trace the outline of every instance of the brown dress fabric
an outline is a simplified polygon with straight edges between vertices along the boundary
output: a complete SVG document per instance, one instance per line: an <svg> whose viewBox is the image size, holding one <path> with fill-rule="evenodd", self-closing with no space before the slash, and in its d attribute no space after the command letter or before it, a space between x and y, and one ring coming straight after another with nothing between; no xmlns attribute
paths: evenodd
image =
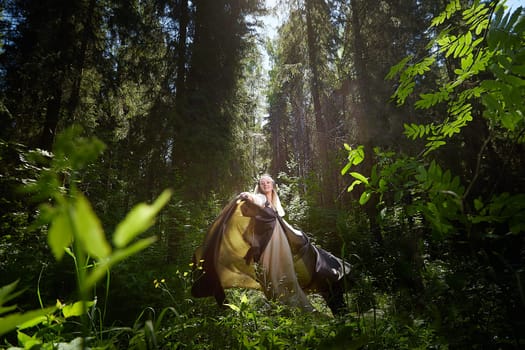
<svg viewBox="0 0 525 350"><path fill-rule="evenodd" d="M225 207L211 226L205 238L203 245L196 250L194 257L198 272L192 287L192 296L197 297L205 297L214 296L219 304L224 303L225 297L224 289L235 287L261 289L269 300L274 300L308 311L314 310L306 296L307 292L319 292L325 297L332 292L333 286L342 281L343 277L350 272L350 265L326 251L313 245L304 233L295 229L284 220L269 206L262 208L236 198Z"/></svg>

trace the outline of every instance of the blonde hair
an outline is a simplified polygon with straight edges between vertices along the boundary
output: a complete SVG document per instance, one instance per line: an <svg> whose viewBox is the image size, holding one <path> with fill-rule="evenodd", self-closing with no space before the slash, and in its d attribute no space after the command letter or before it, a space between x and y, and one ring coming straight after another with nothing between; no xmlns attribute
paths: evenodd
<svg viewBox="0 0 525 350"><path fill-rule="evenodd" d="M274 189L276 187L276 183L274 179L273 180L272 176L266 173L263 174L259 177L258 182L258 183L260 187L260 183L263 178L267 178L272 181Z"/></svg>
<svg viewBox="0 0 525 350"><path fill-rule="evenodd" d="M263 173L259 178L255 187L254 193L258 194L262 194L262 191L260 186L260 182L263 178L267 178L271 180L273 184L272 195L272 203L271 203L273 207L277 212L279 216L283 217L285 214L285 212L281 204L279 197L277 193L277 189L278 189L275 181L272 177L272 176L266 173Z"/></svg>

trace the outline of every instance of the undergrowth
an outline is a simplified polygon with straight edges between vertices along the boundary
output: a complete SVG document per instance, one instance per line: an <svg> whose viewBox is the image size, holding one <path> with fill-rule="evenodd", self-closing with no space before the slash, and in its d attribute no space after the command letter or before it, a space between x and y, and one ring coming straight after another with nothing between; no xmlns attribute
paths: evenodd
<svg viewBox="0 0 525 350"><path fill-rule="evenodd" d="M395 318L386 296L377 297L378 303L376 307L360 311L358 305L351 305L350 312L343 317L333 317L321 297L315 294L308 296L318 311L313 313L307 313L268 301L260 291L237 289L228 291L228 304L220 309L212 299L175 298L181 291L172 290L170 285L184 285L191 282L191 271L186 271L172 277L155 280L151 282L169 306L157 309L150 307L144 309L137 317L134 323L128 326L105 326L98 324L101 305L90 303L88 313L91 329L86 339L86 347L92 349L300 349L375 349L398 348L442 349L448 348L436 335L431 325L423 320L411 320ZM32 334L24 338L18 337L17 342L2 344L12 349L79 349L82 343L78 334L79 314L64 310L65 305L60 305L58 310L45 316L46 321L34 326L27 324L23 327L25 334ZM71 310L79 305L67 305ZM350 292L348 298L353 301Z"/></svg>
<svg viewBox="0 0 525 350"><path fill-rule="evenodd" d="M168 203L170 192L165 192L151 204L141 203L134 207L116 227L115 232L107 237L100 219L94 211L89 199L79 190L78 171L94 160L104 147L96 140L84 138L80 129L70 129L60 137L54 154L32 153L36 160L43 164L28 187L44 203L39 209L41 214L39 220L43 232L47 232L48 253L65 266L72 266L73 273L60 275L63 282L76 287L77 291L68 296L66 300L58 295L50 299L44 273L39 277L36 295L41 308L34 310L24 310L13 303L23 292L16 281L0 287L0 347L12 349L370 349L399 348L440 348L440 341L427 322L410 317L396 318L391 299L381 295L374 289L370 271L356 266L356 281L347 294L349 310L346 315L334 317L320 296L314 294L309 296L317 312L307 313L267 301L260 291L237 289L228 291L228 303L219 308L212 299L192 299L189 292L193 278L194 267L187 263L180 263L160 266L158 257L154 254L156 236L151 235L141 238L140 233L148 231L162 207ZM123 310L139 310L130 323L111 321L107 314L118 314Z"/></svg>

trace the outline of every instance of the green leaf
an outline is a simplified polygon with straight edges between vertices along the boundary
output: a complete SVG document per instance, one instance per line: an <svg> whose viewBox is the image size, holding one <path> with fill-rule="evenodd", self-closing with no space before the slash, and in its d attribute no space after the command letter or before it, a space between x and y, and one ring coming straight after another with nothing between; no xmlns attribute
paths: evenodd
<svg viewBox="0 0 525 350"><path fill-rule="evenodd" d="M426 182L427 178L427 172L424 166L419 166L417 169L417 173L415 176L416 179L421 183L422 183Z"/></svg>
<svg viewBox="0 0 525 350"><path fill-rule="evenodd" d="M446 18L445 19L446 14L445 13L441 13L441 14L433 18L431 22L431 27L435 27L443 23L444 22Z"/></svg>
<svg viewBox="0 0 525 350"><path fill-rule="evenodd" d="M479 198L475 199L474 200L474 206L477 211L480 211L484 206L484 205L481 199Z"/></svg>
<svg viewBox="0 0 525 350"><path fill-rule="evenodd" d="M458 38L454 38L454 39L448 47L448 49L445 55L445 57L448 57L455 52L458 47L459 43L460 42L456 39Z"/></svg>
<svg viewBox="0 0 525 350"><path fill-rule="evenodd" d="M352 191L355 186L362 183L362 181L358 180L354 180L352 184L348 187L347 191L350 192Z"/></svg>
<svg viewBox="0 0 525 350"><path fill-rule="evenodd" d="M357 165L361 163L364 159L364 147L363 145L359 145L358 148L353 151L351 155L352 157L352 165Z"/></svg>
<svg viewBox="0 0 525 350"><path fill-rule="evenodd" d="M72 304L65 305L62 309L62 312L65 318L67 318L77 316L81 316L84 312L83 302L84 304L85 302L85 308L86 310L90 307L94 305L94 301L90 301L82 302L84 301L79 301Z"/></svg>
<svg viewBox="0 0 525 350"><path fill-rule="evenodd" d="M0 315L11 312L12 311L17 309L17 305L10 305L12 306L0 307Z"/></svg>
<svg viewBox="0 0 525 350"><path fill-rule="evenodd" d="M393 96L395 97L398 105L402 105L405 101L408 96L413 92L415 86L415 82L414 81L406 82L408 81L403 81L398 87L396 91Z"/></svg>
<svg viewBox="0 0 525 350"><path fill-rule="evenodd" d="M392 67L391 68L389 72L386 76L386 79L392 80L406 65L413 57L414 56L410 55L401 60L400 62Z"/></svg>
<svg viewBox="0 0 525 350"><path fill-rule="evenodd" d="M177 310L173 307L165 307L161 312L158 317L155 323L155 329L160 329L161 326L164 319L165 315L169 312L173 313L175 317L181 317L181 316Z"/></svg>
<svg viewBox="0 0 525 350"><path fill-rule="evenodd" d="M522 222L524 221L517 221L515 222L511 222L509 223L509 227L510 231L514 234L517 234L525 231L525 223Z"/></svg>
<svg viewBox="0 0 525 350"><path fill-rule="evenodd" d="M350 175L358 180L359 180L363 183L367 184L368 185L369 183L367 178L361 174L357 172L350 172Z"/></svg>
<svg viewBox="0 0 525 350"><path fill-rule="evenodd" d="M105 148L105 144L96 137L83 137L84 131L79 125L73 125L57 135L53 149L56 156L54 166L55 170L71 169L79 170L84 168L95 161Z"/></svg>
<svg viewBox="0 0 525 350"><path fill-rule="evenodd" d="M517 89L517 88L525 86L525 79L522 79L518 77L509 74L505 74L503 78L503 80L513 87Z"/></svg>
<svg viewBox="0 0 525 350"><path fill-rule="evenodd" d="M485 30L488 27L489 23L489 19L486 18L480 22L479 23L476 27L475 29L475 33L476 35L480 35L484 29Z"/></svg>
<svg viewBox="0 0 525 350"><path fill-rule="evenodd" d="M416 109L427 109L431 106L435 105L439 100L436 95L437 94L431 93L427 94L421 94L420 96L420 100L416 101L415 106Z"/></svg>
<svg viewBox="0 0 525 350"><path fill-rule="evenodd" d="M48 319L48 315L42 315L37 317L36 317L21 324L17 327L20 331L21 330L29 328L34 327L47 321Z"/></svg>
<svg viewBox="0 0 525 350"><path fill-rule="evenodd" d="M470 54L463 57L462 56L461 63L461 69L464 71L468 70L471 66L473 63L473 56L474 55Z"/></svg>
<svg viewBox="0 0 525 350"><path fill-rule="evenodd" d="M499 109L499 103L498 101L493 94L487 94L483 96L482 100L485 105L488 109L493 110L495 111Z"/></svg>
<svg viewBox="0 0 525 350"><path fill-rule="evenodd" d="M71 227L67 215L64 213L59 213L53 220L49 229L48 234L47 240L51 250L56 260L59 261L61 260L65 252L65 248L69 247L73 240L73 236L71 231Z"/></svg>
<svg viewBox="0 0 525 350"><path fill-rule="evenodd" d="M241 311L239 307L237 305L231 304L225 304L223 305L227 306L233 310L238 313Z"/></svg>
<svg viewBox="0 0 525 350"><path fill-rule="evenodd" d="M507 129L511 131L515 130L518 124L522 119L519 115L518 113L506 113L501 116L501 122L503 126Z"/></svg>
<svg viewBox="0 0 525 350"><path fill-rule="evenodd" d="M459 0L451 0L447 5L444 11L434 18L431 23L431 27L437 26L443 23L444 23L445 20L450 18L454 13L460 10L461 10L461 6Z"/></svg>
<svg viewBox="0 0 525 350"><path fill-rule="evenodd" d="M360 205L363 205L367 203L371 197L371 193L372 192L367 191L363 192L359 200Z"/></svg>
<svg viewBox="0 0 525 350"><path fill-rule="evenodd" d="M128 214L124 220L119 223L116 229L113 241L116 247L121 248L125 246L135 238L139 234L148 229L153 223L156 215L169 200L172 194L171 190L165 190L152 205L141 203L135 206Z"/></svg>
<svg viewBox="0 0 525 350"><path fill-rule="evenodd" d="M345 175L350 168L351 168L352 164L353 163L348 162L341 171L341 175Z"/></svg>
<svg viewBox="0 0 525 350"><path fill-rule="evenodd" d="M75 211L75 224L77 232L79 236L78 238L82 243L87 253L100 260L107 257L111 252L111 248L105 237L101 224L88 201L82 194L78 194L77 197Z"/></svg>
<svg viewBox="0 0 525 350"><path fill-rule="evenodd" d="M383 192L387 189L387 183L385 179L381 178L379 181L379 189L382 193Z"/></svg>
<svg viewBox="0 0 525 350"><path fill-rule="evenodd" d="M409 124L404 123L404 134L408 137L413 139L413 140L418 137L419 130L418 125L413 123Z"/></svg>
<svg viewBox="0 0 525 350"><path fill-rule="evenodd" d="M5 334L13 330L18 326L33 319L38 318L42 316L50 314L54 312L56 308L54 307L48 307L50 308L41 309L37 310L29 311L25 313L21 313L11 314L4 317L0 318L0 336Z"/></svg>
<svg viewBox="0 0 525 350"><path fill-rule="evenodd" d="M456 58L460 57L460 54L463 50L465 46L465 38L464 36L460 36L457 40L457 44L453 54L453 57Z"/></svg>
<svg viewBox="0 0 525 350"><path fill-rule="evenodd" d="M17 280L13 282L0 288L0 306L7 302L7 301L11 300L21 294L23 291L14 292L19 281L20 280Z"/></svg>
<svg viewBox="0 0 525 350"><path fill-rule="evenodd" d="M523 65L516 65L511 67L511 71L515 74L518 75L525 76L525 64Z"/></svg>
<svg viewBox="0 0 525 350"><path fill-rule="evenodd" d="M20 331L17 331L17 339L20 345L21 344L24 348L25 349L29 349L36 348L36 346L42 344L42 340L38 338L36 334L32 336L30 336Z"/></svg>

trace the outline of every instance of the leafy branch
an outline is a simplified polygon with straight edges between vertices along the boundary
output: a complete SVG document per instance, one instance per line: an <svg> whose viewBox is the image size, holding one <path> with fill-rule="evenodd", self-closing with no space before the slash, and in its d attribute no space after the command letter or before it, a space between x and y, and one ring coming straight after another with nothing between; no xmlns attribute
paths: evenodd
<svg viewBox="0 0 525 350"><path fill-rule="evenodd" d="M408 56L390 69L387 79L399 79L398 87L392 97L400 106L412 94L419 83L420 78L432 69L441 69L447 60L457 67L453 72L452 78L436 87L433 91L420 94L414 106L419 110L431 110L440 105L446 105L446 114L441 120L423 124L410 123L404 125L404 134L412 140L423 139L427 140L422 159L400 155L389 155L375 149L379 163L373 166L370 177L350 170L364 160L364 153L347 145L348 161L340 173L352 175L353 181L347 191L352 191L358 186L364 186L359 202L364 205L372 195L379 195L379 207L402 206L412 215L420 213L432 227L435 237L443 237L450 234L461 225L468 233L474 225L481 223L499 224L508 223L509 232L516 234L525 231L525 226L521 224L525 216L525 201L523 195L504 193L492 195L488 198L471 198L471 190L479 175L484 152L492 138L498 136L520 143L524 143L525 117L525 70L523 66L525 22L521 7L510 14L500 2L482 3L477 1L471 6L463 10L458 0L452 0L443 12L432 21L431 29L446 25L429 44L428 48L437 48L418 62L413 62L414 56ZM446 144L448 139L460 134L473 118L479 115L486 119L494 136L489 136L484 142L478 155L475 172L466 190L458 177L426 157L433 151ZM448 23L455 14L461 15L461 25L452 25Z"/></svg>
<svg viewBox="0 0 525 350"><path fill-rule="evenodd" d="M412 62L413 56L407 57L394 66L387 75L387 79L399 78L399 84L392 98L400 105L405 103L407 97L413 93L417 85L417 77L435 68L439 69L446 61L456 60L456 67L453 71L453 78L430 92L420 94L415 104L416 109L427 110L443 103L447 105L447 115L443 117L441 122L433 122L429 124L404 124L404 134L411 139L426 138L424 154L428 154L446 144L446 140L458 134L473 118L472 107L476 100L480 100L486 108L484 116L493 122L494 127L500 127L512 132L518 129L525 123L524 119L525 73L520 58L523 54L522 38L524 29L524 20L520 8L510 15L499 2L485 3L476 2L461 12L462 26L447 26L428 44L428 48L437 48L430 55L417 62ZM454 0L449 3L444 11L432 21L431 28L437 28L461 10L460 1ZM480 79L479 74L488 70L496 79Z"/></svg>

